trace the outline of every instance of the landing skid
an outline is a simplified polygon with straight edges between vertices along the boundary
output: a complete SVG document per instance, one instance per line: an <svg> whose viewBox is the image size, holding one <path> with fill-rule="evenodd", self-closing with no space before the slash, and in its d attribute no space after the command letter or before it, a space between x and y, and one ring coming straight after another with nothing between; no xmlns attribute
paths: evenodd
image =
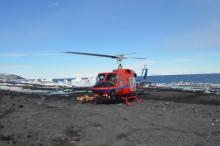
<svg viewBox="0 0 220 146"><path fill-rule="evenodd" d="M138 103L143 102L143 99L140 98L136 95L134 96L121 97L121 98L125 103L126 106L131 106L132 105L130 101L129 103L129 99L133 99Z"/></svg>
<svg viewBox="0 0 220 146"><path fill-rule="evenodd" d="M139 98L138 95L129 95L125 96L122 97L120 96L114 97L116 96L112 96L108 98L104 96L98 96L96 97L94 102L97 104L104 103L110 103L110 104L122 102L125 103L126 106L130 106L132 105L130 101L132 100L132 101L134 100L138 103L143 102L143 99Z"/></svg>

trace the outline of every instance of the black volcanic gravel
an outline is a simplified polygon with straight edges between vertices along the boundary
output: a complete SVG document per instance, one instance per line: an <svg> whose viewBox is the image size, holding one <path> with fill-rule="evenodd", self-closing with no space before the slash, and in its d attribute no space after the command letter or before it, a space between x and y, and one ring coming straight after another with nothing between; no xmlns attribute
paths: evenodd
<svg viewBox="0 0 220 146"><path fill-rule="evenodd" d="M144 93L140 96L145 101L141 103L132 102L132 106L128 107L121 103L117 104L92 104L90 103L82 104L76 101L76 97L86 93L73 93L66 96L56 95L46 96L31 94L25 94L14 92L0 90L0 146L54 146L144 146L192 146L220 146L220 95L206 95L201 93L197 93L177 91L157 89L144 89Z"/></svg>

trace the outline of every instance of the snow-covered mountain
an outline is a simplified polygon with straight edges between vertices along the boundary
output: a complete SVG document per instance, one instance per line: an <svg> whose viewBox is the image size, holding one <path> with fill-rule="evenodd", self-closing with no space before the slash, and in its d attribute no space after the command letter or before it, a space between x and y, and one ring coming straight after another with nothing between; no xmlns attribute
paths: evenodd
<svg viewBox="0 0 220 146"><path fill-rule="evenodd" d="M71 92L76 92L73 90L71 90L71 88L76 87L90 87L94 85L96 81L96 77L84 77L70 78L50 79L25 79L19 76L15 75L0 73L0 90L8 90L17 92L28 93L34 93L51 95L52 94L60 94L65 95Z"/></svg>
<svg viewBox="0 0 220 146"><path fill-rule="evenodd" d="M0 73L0 82L2 83L17 84L21 84L28 85L26 84L33 85L39 85L51 87L55 86L64 87L89 87L95 84L96 78L97 77L83 77L69 78L51 79L25 79L19 76L15 75L8 74L2 73Z"/></svg>
<svg viewBox="0 0 220 146"><path fill-rule="evenodd" d="M28 80L28 83L31 84L35 84L47 86L55 86L72 87L89 87L94 85L96 80L96 78L94 77L79 77L75 78L68 78L52 79L32 79Z"/></svg>
<svg viewBox="0 0 220 146"><path fill-rule="evenodd" d="M0 82L9 82L21 80L25 80L25 79L17 75L8 74L2 73L0 73Z"/></svg>

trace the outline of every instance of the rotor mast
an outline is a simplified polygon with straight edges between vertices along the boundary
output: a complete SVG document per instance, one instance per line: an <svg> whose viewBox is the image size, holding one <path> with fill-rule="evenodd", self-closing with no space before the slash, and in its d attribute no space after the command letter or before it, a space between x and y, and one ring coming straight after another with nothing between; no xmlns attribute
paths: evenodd
<svg viewBox="0 0 220 146"><path fill-rule="evenodd" d="M125 55L117 55L117 64L119 69L123 68L123 63L122 63L124 59L128 59L125 57L123 56Z"/></svg>
<svg viewBox="0 0 220 146"><path fill-rule="evenodd" d="M120 69L123 68L122 59L117 59L118 68Z"/></svg>

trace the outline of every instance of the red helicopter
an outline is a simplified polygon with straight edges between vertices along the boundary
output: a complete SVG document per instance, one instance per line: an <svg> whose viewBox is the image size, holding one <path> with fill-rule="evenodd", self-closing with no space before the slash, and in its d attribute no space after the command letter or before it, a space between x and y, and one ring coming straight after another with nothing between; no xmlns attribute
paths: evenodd
<svg viewBox="0 0 220 146"><path fill-rule="evenodd" d="M122 61L125 59L129 59L123 55L114 55L116 56L111 55L97 54L92 53L72 52L63 52L65 53L94 56L101 57L105 57L115 59L117 60L118 68L113 70L112 72L107 72L99 73L96 80L96 84L91 88L96 97L96 99L106 99L114 101L118 101L120 100L124 101L129 107L132 104L128 101L131 99L135 99L138 102L142 102L142 98L141 100L137 95L137 85L136 80L137 74L132 70L123 68ZM131 58L134 59L146 59L144 58Z"/></svg>

